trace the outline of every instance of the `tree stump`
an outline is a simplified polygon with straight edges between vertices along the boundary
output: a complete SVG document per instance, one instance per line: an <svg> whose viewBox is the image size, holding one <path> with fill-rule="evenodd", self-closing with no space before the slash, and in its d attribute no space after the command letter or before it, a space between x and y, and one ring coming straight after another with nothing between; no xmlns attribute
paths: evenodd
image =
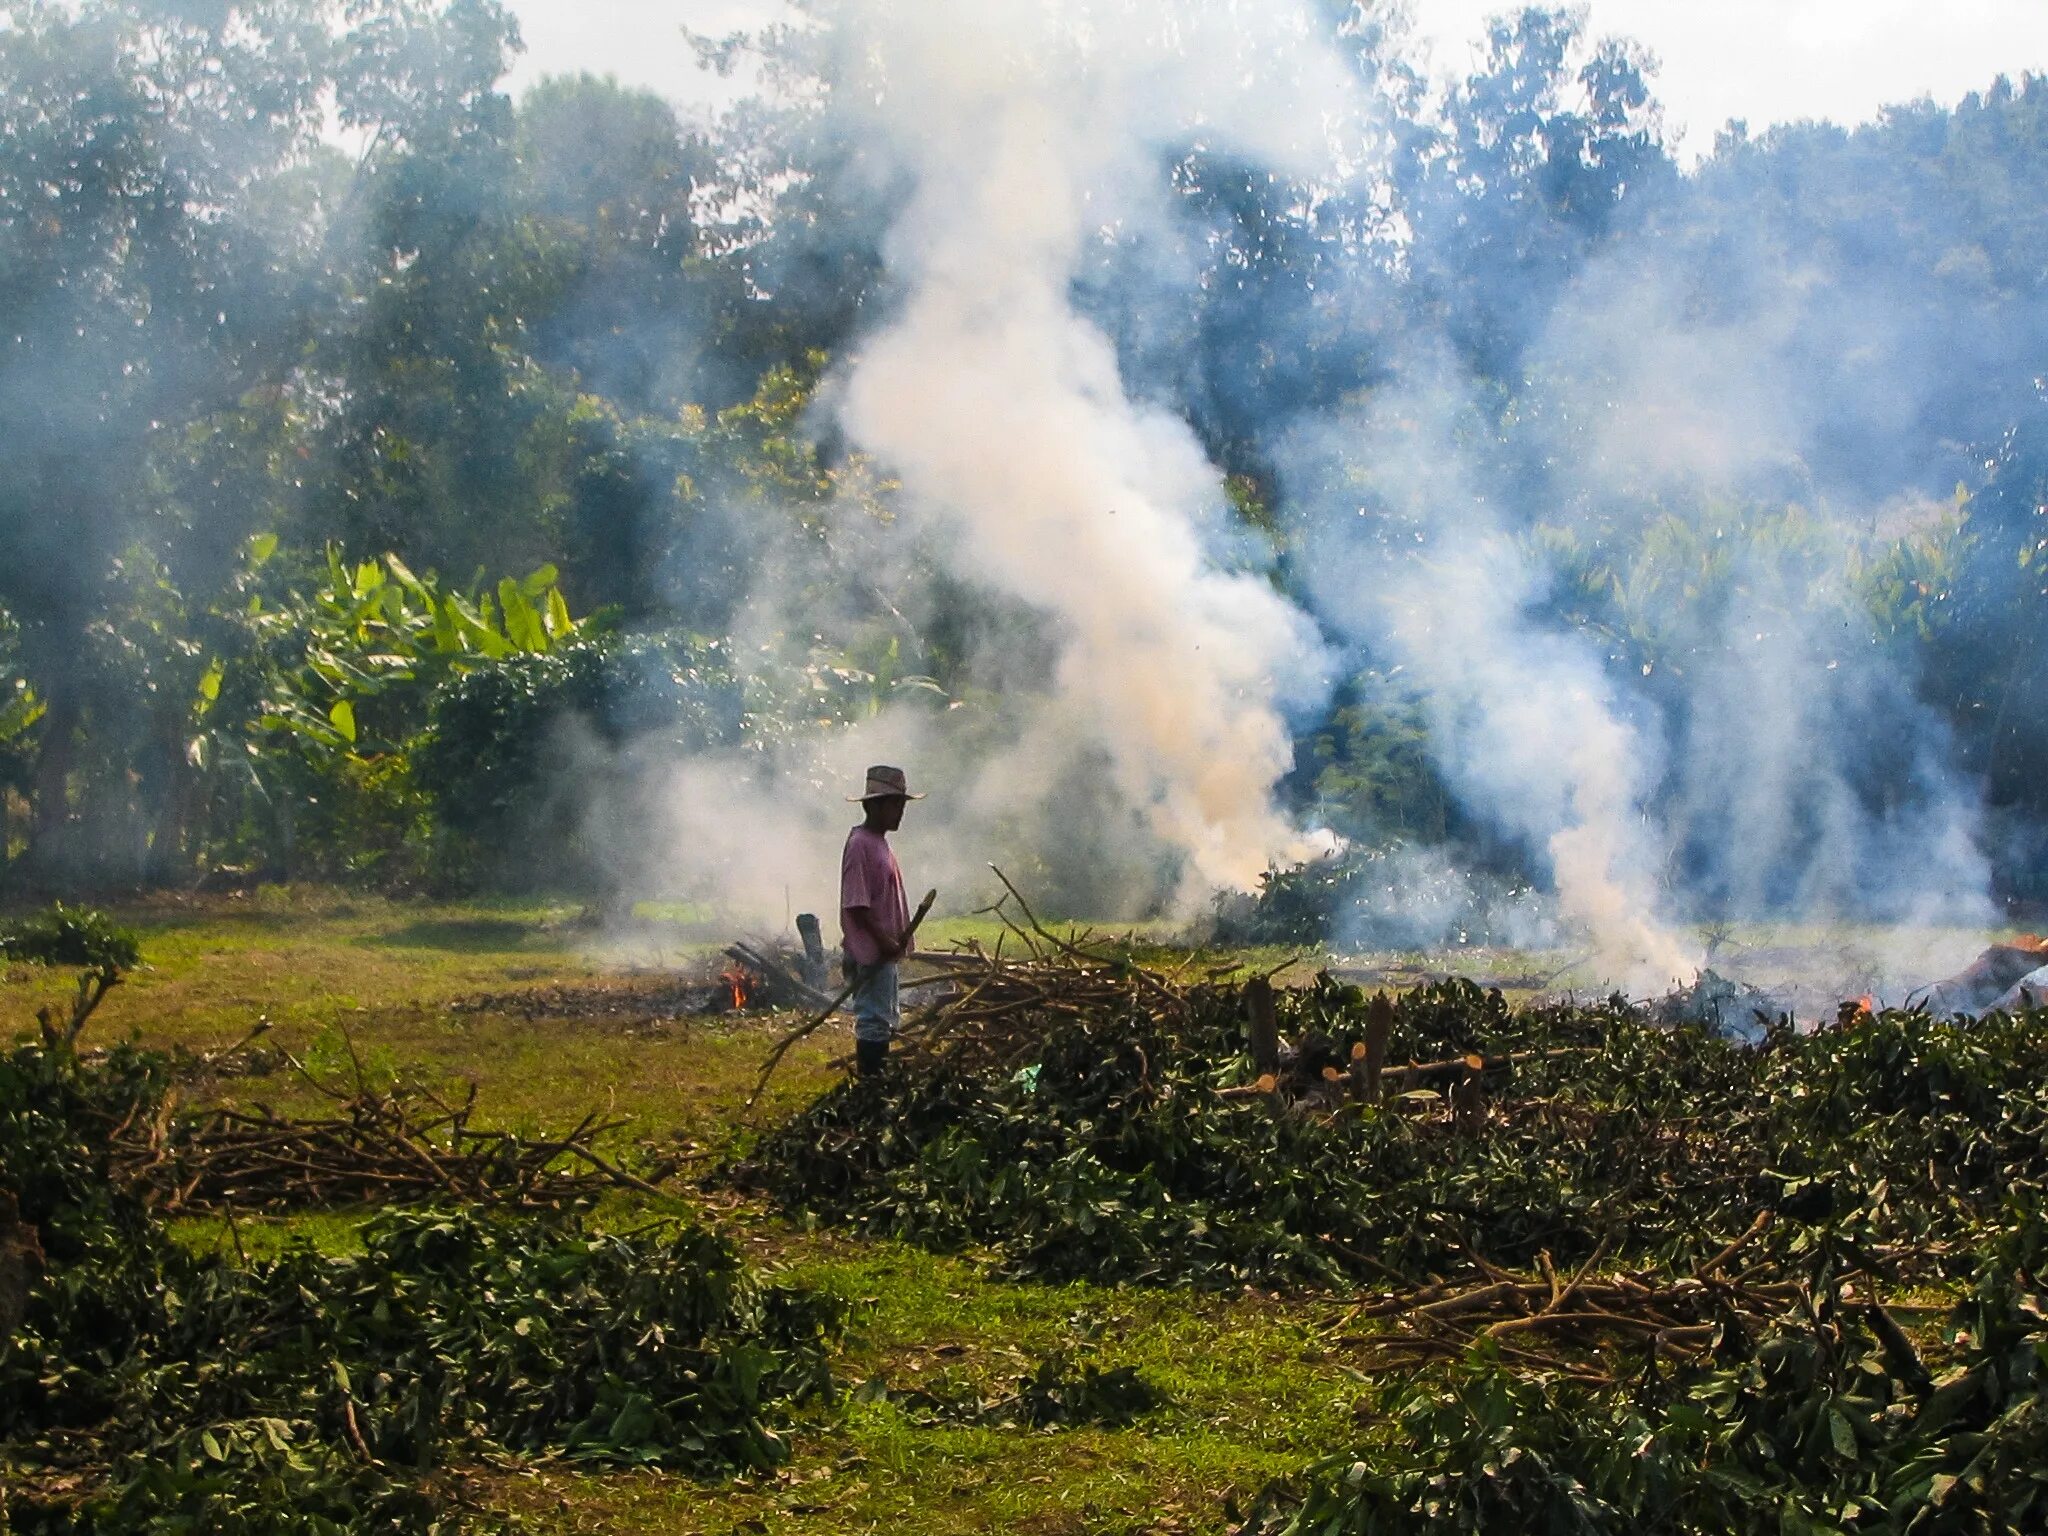
<svg viewBox="0 0 2048 1536"><path fill-rule="evenodd" d="M796 916L796 926L803 945L805 957L802 978L806 984L821 991L826 988L829 978L828 964L818 917L811 913L801 913Z"/></svg>

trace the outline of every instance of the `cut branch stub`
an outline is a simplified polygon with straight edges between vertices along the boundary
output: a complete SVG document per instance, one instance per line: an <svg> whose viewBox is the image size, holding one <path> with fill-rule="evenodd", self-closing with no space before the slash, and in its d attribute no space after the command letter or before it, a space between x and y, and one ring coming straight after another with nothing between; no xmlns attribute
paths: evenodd
<svg viewBox="0 0 2048 1536"><path fill-rule="evenodd" d="M1245 984L1244 994L1248 1018L1247 1043L1254 1072L1262 1076L1276 1073L1280 1064L1280 1041L1274 992L1270 980L1264 977L1255 977Z"/></svg>
<svg viewBox="0 0 2048 1536"><path fill-rule="evenodd" d="M814 913L801 913L796 916L796 926L803 946L805 958L803 980L809 986L822 992L829 979L828 961L823 943L820 921Z"/></svg>
<svg viewBox="0 0 2048 1536"><path fill-rule="evenodd" d="M1378 1098L1394 1016L1392 1000L1383 989L1374 995L1369 1006L1364 1042L1365 1052L1362 1069L1364 1095L1369 1098Z"/></svg>

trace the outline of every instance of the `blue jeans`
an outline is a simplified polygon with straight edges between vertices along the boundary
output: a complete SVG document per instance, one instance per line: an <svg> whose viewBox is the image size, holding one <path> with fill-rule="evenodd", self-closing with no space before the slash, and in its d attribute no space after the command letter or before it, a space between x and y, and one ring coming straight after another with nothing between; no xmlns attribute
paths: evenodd
<svg viewBox="0 0 2048 1536"><path fill-rule="evenodd" d="M899 966L897 962L885 961L873 966L853 968L859 979L851 998L856 1040L886 1042L892 1039L900 1022L900 1009L898 988Z"/></svg>

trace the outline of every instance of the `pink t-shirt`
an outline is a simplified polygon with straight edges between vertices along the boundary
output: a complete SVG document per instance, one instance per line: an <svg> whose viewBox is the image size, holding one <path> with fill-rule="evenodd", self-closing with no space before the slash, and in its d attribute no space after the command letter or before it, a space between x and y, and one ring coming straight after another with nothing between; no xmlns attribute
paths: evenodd
<svg viewBox="0 0 2048 1536"><path fill-rule="evenodd" d="M849 958L859 965L873 965L882 958L871 936L848 920L846 913L853 908L867 908L873 923L887 933L900 935L910 922L901 870L885 836L861 824L851 830L843 851L841 881L842 941Z"/></svg>

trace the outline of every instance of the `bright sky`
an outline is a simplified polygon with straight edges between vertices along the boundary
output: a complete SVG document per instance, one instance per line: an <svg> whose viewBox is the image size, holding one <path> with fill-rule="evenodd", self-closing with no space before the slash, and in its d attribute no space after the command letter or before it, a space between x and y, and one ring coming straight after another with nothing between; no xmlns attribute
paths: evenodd
<svg viewBox="0 0 2048 1536"><path fill-rule="evenodd" d="M1648 46L1661 62L1656 85L1673 136L1690 156L1707 153L1718 129L1731 118L1745 119L1754 132L1771 123L1811 117L1851 123L1870 120L1882 106L1929 96L1947 106L1999 75L2048 71L2048 0L1589 0L1589 29L1595 36L1625 35ZM1461 65L1499 0L1414 0L1419 30L1432 38L1442 64Z"/></svg>
<svg viewBox="0 0 2048 1536"><path fill-rule="evenodd" d="M1590 29L1595 35L1623 34L1648 45L1662 62L1657 85L1673 134L1691 156L1706 152L1718 127L1731 118L1744 118L1754 132L1773 122L1809 117L1848 122L1866 121L1883 105L1928 96L1948 105L2002 73L2048 70L2048 0L1589 0ZM587 70L658 91L688 109L719 100L730 87L697 71L680 24L715 36L777 12L775 0L511 0L529 49L513 75L515 88L543 74ZM1507 8L1498 0L1411 0L1418 26L1442 69L1462 68L1487 16ZM973 0L964 0L961 18L971 17Z"/></svg>

